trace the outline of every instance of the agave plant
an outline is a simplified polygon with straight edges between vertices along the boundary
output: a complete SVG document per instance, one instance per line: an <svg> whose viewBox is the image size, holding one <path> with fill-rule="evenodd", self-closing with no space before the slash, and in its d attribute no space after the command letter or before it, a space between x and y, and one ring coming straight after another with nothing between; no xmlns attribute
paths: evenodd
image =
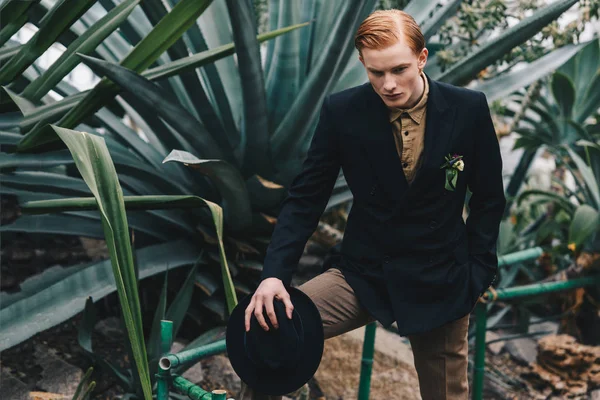
<svg viewBox="0 0 600 400"><path fill-rule="evenodd" d="M287 187L301 167L323 99L328 93L366 82L365 70L354 55L352 38L359 23L375 8L377 0L316 0L297 2L278 0L269 1L270 34L256 36L256 25L250 2L227 0L124 0L59 0L36 2L4 2L0 9L10 22L0 32L4 45L0 50L0 82L10 96L1 96L4 113L0 118L0 164L4 194L17 196L20 204L52 198L61 206L62 214L41 216L23 215L13 223L0 228L4 233L12 231L100 236L97 214L75 209L66 197L89 196L89 190L72 168L73 158L64 150L50 125L102 135L114 163L125 195L134 205L136 196L163 195L198 196L223 206L226 255L236 292L247 294L255 283L277 210ZM211 215L206 209L188 208L128 213L129 223L136 233L141 278L175 267L193 264L202 249L216 262L222 257ZM36 296L61 299L41 305L27 289L12 299L14 314L0 309L0 336L18 329L22 334L0 342L0 349L10 346L81 311L92 288L77 286L74 282L93 280L96 299L115 289L110 275L95 277L96 272L111 267L106 262L43 276L47 284ZM536 33L574 4L577 0L558 0L490 41L479 46L461 62L441 74L431 62L430 76L457 85L469 83L479 72ZM422 25L426 38L434 38L436 30L457 10L460 0L454 0L439 8L434 0L412 0L405 9ZM219 268L201 268L196 275L196 284L204 294L203 305L226 319L226 307ZM61 79L82 61L103 78L92 90L78 91ZM67 51L45 71L33 62L56 40L64 44ZM23 45L9 39L27 21L40 28L32 39ZM341 174L327 208L338 205L352 199ZM51 309L55 311L44 322L31 326L31 315ZM520 79L501 87L515 89L532 81ZM262 58L259 42L286 33L268 42ZM565 52L547 55L547 60L564 57ZM48 94L51 90L63 98L55 102ZM123 123L125 113L135 125ZM68 299L78 297L76 305Z"/></svg>
<svg viewBox="0 0 600 400"><path fill-rule="evenodd" d="M540 148L545 147L558 151L563 145L573 146L578 142L588 145L581 147L574 147L589 163L595 175L600 177L600 154L594 144L600 135L600 130L592 117L597 114L600 107L600 42L597 38L589 43L579 45L579 51L552 74L546 84L541 86L537 96L529 101L527 108L514 131L520 135L515 144L515 148L522 148L524 152L517 169L518 173L513 176L506 191L511 198L517 194L524 179L526 171ZM508 117L514 117L524 105L525 91L520 91L509 98L509 102L504 112Z"/></svg>
<svg viewBox="0 0 600 400"><path fill-rule="evenodd" d="M541 147L546 148L556 155L558 160L571 160L563 164L573 173L577 187L575 193L563 187L568 196L564 197L554 193L537 190L525 190L517 198L517 206L526 198L536 197L536 203L551 201L555 203L557 207L565 212L571 224L569 228L568 243L576 247L582 246L583 242L596 232L598 225L598 212L600 208L600 195L598 182L600 181L600 131L595 121L600 107L600 41L596 39L582 47L572 58L552 74L546 85L542 85L538 95L529 102L526 112L522 113L519 124L515 131L520 135L515 144L515 148L524 148L524 153L520 163L522 168L517 168L521 172L513 177L508 189L509 194L515 195L524 177L524 173ZM525 101L523 92L514 94L505 111L505 115L514 116Z"/></svg>

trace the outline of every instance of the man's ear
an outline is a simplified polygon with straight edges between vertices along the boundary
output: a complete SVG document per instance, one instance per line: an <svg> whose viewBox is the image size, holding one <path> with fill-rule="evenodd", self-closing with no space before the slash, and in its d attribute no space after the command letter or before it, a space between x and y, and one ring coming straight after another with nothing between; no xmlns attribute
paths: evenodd
<svg viewBox="0 0 600 400"><path fill-rule="evenodd" d="M364 61L361 55L358 56L359 61L363 64L363 66L365 65Z"/></svg>
<svg viewBox="0 0 600 400"><path fill-rule="evenodd" d="M418 67L419 69L423 69L425 66L427 61L428 55L428 50L427 48L423 48L418 58Z"/></svg>

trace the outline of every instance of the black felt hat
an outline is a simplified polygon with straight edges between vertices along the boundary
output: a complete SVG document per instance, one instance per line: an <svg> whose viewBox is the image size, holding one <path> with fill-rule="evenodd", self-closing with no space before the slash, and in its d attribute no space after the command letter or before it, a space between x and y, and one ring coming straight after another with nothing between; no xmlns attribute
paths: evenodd
<svg viewBox="0 0 600 400"><path fill-rule="evenodd" d="M245 331L245 311L251 300L253 293L241 300L232 312L227 326L226 341L228 357L235 372L249 387L260 393L268 395L282 395L293 392L303 386L315 373L320 363L323 351L324 339L322 320L317 307L305 293L295 288L287 288L294 308L291 321L286 315L284 302L274 300L274 308L279 327L275 330L265 312L265 319L270 329L266 332L259 324L254 315L251 316L250 332Z"/></svg>

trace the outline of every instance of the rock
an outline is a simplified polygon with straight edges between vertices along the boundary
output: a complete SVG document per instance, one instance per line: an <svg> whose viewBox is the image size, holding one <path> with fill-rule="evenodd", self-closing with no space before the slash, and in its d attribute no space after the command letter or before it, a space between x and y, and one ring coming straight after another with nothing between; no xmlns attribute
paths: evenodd
<svg viewBox="0 0 600 400"><path fill-rule="evenodd" d="M494 355L496 355L500 354L506 342L504 341L496 341L498 342L491 343L487 345L487 349L491 351ZM492 331L488 331L487 330L485 339L486 343L490 341L499 339L500 335Z"/></svg>
<svg viewBox="0 0 600 400"><path fill-rule="evenodd" d="M370 398L380 399L415 400L420 398L417 374L414 368L414 361L411 350L401 337L382 328L378 328L376 334L375 352L371 383ZM346 399L357 398L364 333L364 327L326 341L322 360L315 376L327 399Z"/></svg>
<svg viewBox="0 0 600 400"><path fill-rule="evenodd" d="M410 347L410 343L407 339L387 330L378 324L375 337L375 350L399 361L409 366L414 367L414 358ZM361 327L345 334L363 343L364 339L365 327Z"/></svg>
<svg viewBox="0 0 600 400"><path fill-rule="evenodd" d="M529 328L529 333L548 332L546 335L554 335L558 333L559 328L559 324L555 322L551 321L545 321L545 322L537 324L530 325Z"/></svg>
<svg viewBox="0 0 600 400"><path fill-rule="evenodd" d="M97 322L94 328L95 331L100 333L107 338L111 338L120 337L125 334L121 326L120 318L116 317L108 317L108 318L101 320Z"/></svg>
<svg viewBox="0 0 600 400"><path fill-rule="evenodd" d="M208 381L218 383L222 389L227 390L228 396L233 394L237 395L241 389L241 381L233 369L227 357L223 355L217 355L206 358L202 361L204 367L203 374L204 381Z"/></svg>
<svg viewBox="0 0 600 400"><path fill-rule="evenodd" d="M523 364L530 364L536 361L537 355L538 354L537 347L537 343L535 340L528 338L521 338L517 339L510 340L505 343L504 347L510 354L513 357L519 362Z"/></svg>
<svg viewBox="0 0 600 400"><path fill-rule="evenodd" d="M16 400L31 400L29 394L29 389L27 385L15 377L5 368L0 368L0 386L2 393L2 397L7 399Z"/></svg>
<svg viewBox="0 0 600 400"><path fill-rule="evenodd" d="M539 354L536 362L531 365L526 372L521 375L534 383L535 387L549 387L553 393L560 394L563 398L582 399L587 398L588 389L600 386L600 373L597 360L600 360L600 347L583 345L577 342L571 335L549 335L539 340Z"/></svg>
<svg viewBox="0 0 600 400"><path fill-rule="evenodd" d="M38 381L36 386L44 391L54 393L59 393L67 396L72 397L76 390L79 383L84 375L82 370L66 362L57 356L54 351L46 346L40 344L36 344L34 354L37 363L42 369L41 375L42 379Z"/></svg>

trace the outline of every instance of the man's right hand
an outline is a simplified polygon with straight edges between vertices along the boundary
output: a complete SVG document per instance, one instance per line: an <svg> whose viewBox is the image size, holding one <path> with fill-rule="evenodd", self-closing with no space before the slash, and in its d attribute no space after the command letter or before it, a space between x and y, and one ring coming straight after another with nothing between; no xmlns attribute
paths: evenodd
<svg viewBox="0 0 600 400"><path fill-rule="evenodd" d="M259 324L266 332L270 329L263 315L263 306L266 309L268 318L276 329L278 328L278 322L275 315L273 302L275 299L283 301L286 309L286 315L292 320L292 312L294 308L289 295L280 279L276 278L267 278L262 281L253 296L248 306L245 311L245 328L247 333L250 329L250 322L253 312Z"/></svg>

